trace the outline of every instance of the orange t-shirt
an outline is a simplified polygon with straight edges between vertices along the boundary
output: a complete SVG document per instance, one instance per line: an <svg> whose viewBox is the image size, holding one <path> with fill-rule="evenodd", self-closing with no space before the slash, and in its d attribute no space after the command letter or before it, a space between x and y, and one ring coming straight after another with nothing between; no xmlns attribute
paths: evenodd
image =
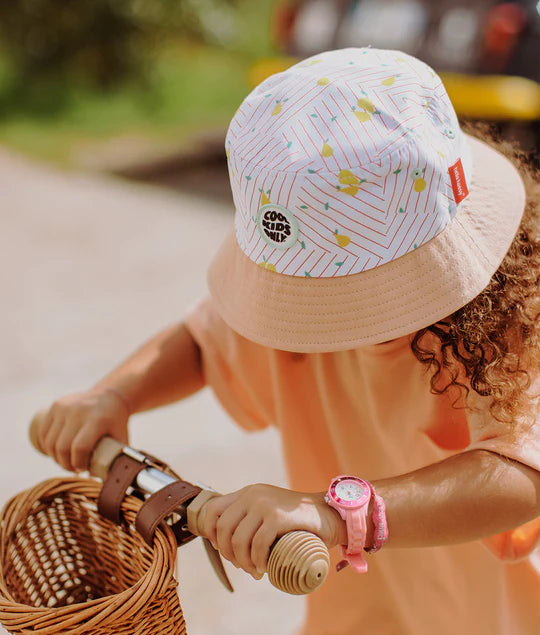
<svg viewBox="0 0 540 635"><path fill-rule="evenodd" d="M227 411L240 426L252 431L275 425L280 431L290 488L299 491L324 491L335 475L350 473L372 481L410 472L461 451L476 448L492 450L540 470L540 434L529 426L526 437L510 434L482 408L482 398L476 398L477 412L452 408L450 396L430 394L428 374L411 352L408 336L382 344L333 353L299 354L265 348L240 336L222 321L209 299L203 299L187 313L186 325L201 349L205 379ZM362 632L383 635L454 635L459 632L480 635L531 635L540 633L540 573L538 548L533 552L539 533L537 522L486 541L431 548L384 549L368 558L369 572L359 576L349 567L337 574L334 567L340 554L332 549L332 566L326 581L318 590L307 596L306 621L300 635L357 635Z"/></svg>

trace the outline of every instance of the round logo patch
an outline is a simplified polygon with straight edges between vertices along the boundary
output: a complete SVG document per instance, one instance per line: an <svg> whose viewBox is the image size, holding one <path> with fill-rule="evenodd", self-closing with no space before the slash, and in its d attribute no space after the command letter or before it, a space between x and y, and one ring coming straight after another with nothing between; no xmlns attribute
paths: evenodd
<svg viewBox="0 0 540 635"><path fill-rule="evenodd" d="M279 249L287 249L296 243L298 236L298 225L293 213L281 206L273 204L268 204L261 207L258 212L257 219L257 226L261 235L266 242L273 247Z"/></svg>

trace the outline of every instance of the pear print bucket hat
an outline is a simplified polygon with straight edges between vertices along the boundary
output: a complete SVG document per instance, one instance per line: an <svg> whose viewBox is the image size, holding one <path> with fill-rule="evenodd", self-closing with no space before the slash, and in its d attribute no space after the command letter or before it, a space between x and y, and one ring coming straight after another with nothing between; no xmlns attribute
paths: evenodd
<svg viewBox="0 0 540 635"><path fill-rule="evenodd" d="M444 318L469 302L486 287L513 240L525 206L525 192L519 173L507 159L484 143L463 133L441 79L428 65L402 52L367 48L351 48L319 54L265 80L247 96L232 119L226 139L229 173L236 211L233 229L211 264L208 275L209 288L217 310L228 325L242 336L267 347L296 352L328 352L384 342L413 332Z"/></svg>

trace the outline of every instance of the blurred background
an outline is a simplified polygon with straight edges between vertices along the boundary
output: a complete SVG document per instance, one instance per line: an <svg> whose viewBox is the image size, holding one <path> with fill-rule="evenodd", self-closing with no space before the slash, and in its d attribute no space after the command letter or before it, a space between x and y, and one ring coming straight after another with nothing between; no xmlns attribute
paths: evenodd
<svg viewBox="0 0 540 635"><path fill-rule="evenodd" d="M490 0L264 0L179 0L173 3L163 0L15 0L0 4L0 144L62 167L98 170L192 190L218 198L229 196L222 145L226 126L239 103L254 84L300 59L327 49L366 45L399 49L420 57L441 73L461 118L488 120L495 132L518 141L526 152L538 152L540 7L537 0L502 2Z"/></svg>
<svg viewBox="0 0 540 635"><path fill-rule="evenodd" d="M33 413L62 395L88 388L152 334L181 318L188 306L205 293L205 269L231 224L233 211L223 146L227 124L240 103L254 85L302 58L333 47L368 46L400 49L424 59L440 73L462 121L484 121L498 137L515 141L538 165L540 105L539 68L540 4L535 0L500 2L485 0L256 0L12 0L0 3L0 237L0 406L3 444L0 507L19 491L50 477L69 474L31 448L26 430ZM278 433L273 428L250 436L239 430L207 390L180 403L131 417L130 444L165 460L186 479L203 481L226 493L257 481L286 486ZM205 558L199 540L179 549L179 591L190 635L291 635L302 620L303 598L288 596L232 567L227 568L237 592L232 596L220 586Z"/></svg>

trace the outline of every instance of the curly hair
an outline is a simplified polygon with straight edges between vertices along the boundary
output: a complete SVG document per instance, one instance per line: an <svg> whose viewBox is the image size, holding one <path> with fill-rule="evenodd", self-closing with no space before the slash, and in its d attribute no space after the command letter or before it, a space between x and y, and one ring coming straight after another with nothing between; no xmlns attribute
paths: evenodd
<svg viewBox="0 0 540 635"><path fill-rule="evenodd" d="M500 422L510 423L527 411L529 398L526 392L540 367L540 209L538 204L540 180L521 153L486 136L485 130L468 127L467 131L488 142L514 162L522 174L527 192L527 203L519 229L505 257L486 288L469 303L443 320L417 331L411 341L412 354L432 373L430 380L432 394L442 394L454 387L458 387L459 395L454 401L454 405L469 394L471 388L481 396L491 396L490 414Z"/></svg>

